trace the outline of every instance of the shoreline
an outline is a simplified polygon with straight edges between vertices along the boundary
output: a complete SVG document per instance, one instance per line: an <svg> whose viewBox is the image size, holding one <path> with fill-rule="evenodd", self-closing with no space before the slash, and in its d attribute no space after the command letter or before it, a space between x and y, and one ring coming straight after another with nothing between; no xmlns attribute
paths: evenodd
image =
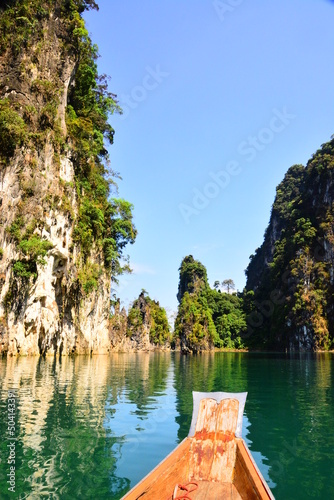
<svg viewBox="0 0 334 500"><path fill-rule="evenodd" d="M86 352L62 354L55 353L45 354L38 354L2 353L0 359L27 358L46 358L50 359L55 358L61 359L62 358L74 358L87 356L91 357L106 356L117 354L148 354L160 352L163 353L179 353L185 356L197 356L203 354L230 353L270 354L320 354L327 353L334 354L334 349L328 350L304 351L288 350L272 350L248 349L218 348L194 352L182 353L180 349L172 349L169 347L153 347L155 348L145 349L121 350L117 349L106 352Z"/></svg>

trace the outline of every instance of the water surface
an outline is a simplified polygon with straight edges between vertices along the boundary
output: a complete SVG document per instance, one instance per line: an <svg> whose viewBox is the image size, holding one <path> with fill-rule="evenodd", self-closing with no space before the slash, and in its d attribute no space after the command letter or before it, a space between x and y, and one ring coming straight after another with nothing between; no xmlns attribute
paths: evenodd
<svg viewBox="0 0 334 500"><path fill-rule="evenodd" d="M237 392L248 391L243 430L243 434L260 469L277 499L323 499L334 498L334 413L333 354L305 354L301 355L233 353L219 353L185 357L175 353L115 354L108 356L66 358L61 360L30 358L14 358L0 360L0 454L0 499L33 499L119 499L160 461L188 434L192 411L192 390ZM8 429L9 390L16 394L15 418L15 436L11 436ZM9 467L8 460L13 449L15 464L15 493L8 491Z"/></svg>

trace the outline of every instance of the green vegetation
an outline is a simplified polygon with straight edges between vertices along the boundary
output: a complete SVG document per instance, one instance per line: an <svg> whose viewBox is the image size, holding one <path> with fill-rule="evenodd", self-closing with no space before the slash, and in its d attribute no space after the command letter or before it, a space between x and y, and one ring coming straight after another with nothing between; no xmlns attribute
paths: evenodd
<svg viewBox="0 0 334 500"><path fill-rule="evenodd" d="M234 348L243 348L242 336L246 329L246 323L242 299L235 294L223 293L219 290L220 282L216 281L214 285L216 289L211 289L208 283L206 268L191 256L187 256L183 260L180 267L180 276L178 296L179 304L178 314L175 323L174 342L180 345L182 350L195 352L215 347ZM229 279L223 281L224 286L228 284L228 291L234 287L233 281Z"/></svg>
<svg viewBox="0 0 334 500"><path fill-rule="evenodd" d="M88 294L94 290L98 290L98 280L102 274L102 270L99 265L88 260L85 264L83 268L81 268L78 274L78 279L85 293Z"/></svg>
<svg viewBox="0 0 334 500"><path fill-rule="evenodd" d="M143 315L139 308L137 305L136 301L135 301L128 313L128 325L127 334L128 336L132 336L134 331L137 332L138 330L142 330L143 320Z"/></svg>
<svg viewBox="0 0 334 500"><path fill-rule="evenodd" d="M48 252L53 246L48 240L43 239L34 232L37 226L37 220L32 220L28 226L25 225L25 221L23 215L17 215L16 217L10 226L6 228L7 232L15 242L19 251L23 257L19 260L13 262L13 270L14 276L29 280L32 276L35 280L37 277L37 264L44 266L46 262L45 258ZM24 233L22 230L25 228Z"/></svg>
<svg viewBox="0 0 334 500"><path fill-rule="evenodd" d="M20 242L19 247L23 254L31 260L39 264L43 265L47 264L46 263L45 257L48 251L52 248L52 244L48 241L41 238L35 234L33 234L26 239L22 239Z"/></svg>
<svg viewBox="0 0 334 500"><path fill-rule="evenodd" d="M24 156L24 166L19 174L22 196L14 221L7 229L21 257L13 264L13 279L37 277L37 264L43 264L51 244L37 235L37 230L46 226L45 214L52 211L63 211L71 220L73 229L72 236L77 249L77 260L78 280L83 295L97 289L100 277L107 273L113 281L117 281L117 276L130 270L124 251L126 244L134 242L137 233L132 221L133 205L117 195L117 174L110 169L106 143L112 144L114 131L108 120L113 113L121 111L113 94L108 91L107 77L98 73L97 65L98 51L97 46L92 44L81 15L86 9L99 9L94 0L65 0L59 3L48 0L8 0L5 7L0 7L0 53L4 59L17 62L18 91L0 102L0 164L7 165L9 160L21 149ZM61 182L56 186L50 182L45 191L45 179L39 169L40 152L46 150L46 143L53 147L53 163L58 169L62 156L66 155L73 163L75 176L72 186ZM66 129L62 126L59 114L59 108L64 87L61 70L57 65L57 57L62 61L75 61L75 70L69 88L66 113ZM35 209L38 205L44 208L37 216L40 223L31 230ZM49 57L50 67L46 68L42 55L49 51L53 57ZM78 207L72 208L74 189ZM29 105L23 95L30 95ZM35 189L40 184L44 190ZM46 69L50 75L46 78ZM58 39L55 45L54 36Z"/></svg>
<svg viewBox="0 0 334 500"><path fill-rule="evenodd" d="M96 6L95 2L85 2L75 3L70 4L71 17L72 43L78 59L75 81L69 94L66 118L69 136L71 140L76 178L76 186L79 202L79 212L73 236L76 243L80 245L84 263L88 259L94 246L102 250L104 257L104 263L114 279L119 274L129 269L127 265L121 265L123 250L127 243L133 243L137 233L132 222L132 204L122 199L111 197L111 186L115 191L117 187L114 180L115 174L107 170L108 154L104 141L113 142L114 130L108 122L109 115L120 111L114 95L107 91L107 80L105 75L98 76L96 61L98 56L97 47L91 43L84 21L79 14L82 9ZM109 174L109 180L105 177Z"/></svg>
<svg viewBox="0 0 334 500"><path fill-rule="evenodd" d="M38 23L49 14L49 9L44 7L49 5L53 2L44 0L26 1L16 1L6 1L6 6L1 14L0 47L0 54L3 54L6 50L10 50L12 56L17 57L21 52L29 47L35 37L39 32L39 28Z"/></svg>
<svg viewBox="0 0 334 500"><path fill-rule="evenodd" d="M21 146L23 144L26 137L27 129L25 122L18 112L12 107L8 99L0 99L0 163L5 162L12 157L17 146Z"/></svg>
<svg viewBox="0 0 334 500"><path fill-rule="evenodd" d="M163 345L170 341L170 329L165 309L158 304L160 303L151 299L144 289L139 296L134 302L128 313L128 319L127 334L130 338L134 335L138 336L143 336L148 330L149 334L149 339L151 343L162 346Z"/></svg>
<svg viewBox="0 0 334 500"><path fill-rule="evenodd" d="M151 310L151 317L150 338L150 342L154 344L163 345L170 340L170 327L168 321L167 315L165 309L159 305L159 302L149 299L149 303Z"/></svg>
<svg viewBox="0 0 334 500"><path fill-rule="evenodd" d="M175 337L181 339L181 348L184 352L189 350L195 352L208 349L218 344L218 338L212 316L212 312L209 308L205 295L193 293L185 292L180 303L175 324Z"/></svg>
<svg viewBox="0 0 334 500"><path fill-rule="evenodd" d="M291 349L330 349L333 345L334 334L333 289L334 240L333 236L334 218L333 182L334 162L334 138L319 149L306 166L296 165L289 169L284 179L277 188L270 221L262 246L251 256L247 272L247 288L244 295L244 301L250 333L249 341L251 345L268 348Z"/></svg>
<svg viewBox="0 0 334 500"><path fill-rule="evenodd" d="M6 228L6 231L12 236L14 240L18 243L21 241L21 231L24 226L24 219L22 215L17 215L16 217L10 226Z"/></svg>
<svg viewBox="0 0 334 500"><path fill-rule="evenodd" d="M44 266L46 262L45 258L47 253L53 246L48 240L41 239L37 234L24 236L19 242L19 248L24 258L13 263L13 272L16 277L30 279L30 277L37 278L37 264Z"/></svg>

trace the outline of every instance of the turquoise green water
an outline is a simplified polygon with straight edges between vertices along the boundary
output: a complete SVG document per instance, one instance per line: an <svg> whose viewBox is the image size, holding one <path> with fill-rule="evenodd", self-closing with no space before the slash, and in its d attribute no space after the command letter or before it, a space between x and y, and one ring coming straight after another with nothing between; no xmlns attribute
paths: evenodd
<svg viewBox="0 0 334 500"><path fill-rule="evenodd" d="M175 353L143 353L56 360L46 359L18 359L0 360L0 499L119 499L173 449L188 433L192 411L192 390L209 391L248 391L243 430L243 434L259 467L277 499L334 499L334 409L333 354L288 355L236 353L219 353L185 357ZM8 490L10 467L9 460L14 460L15 493ZM15 390L15 404L8 400L8 390ZM8 430L8 416L13 416L15 427L10 425L11 436Z"/></svg>

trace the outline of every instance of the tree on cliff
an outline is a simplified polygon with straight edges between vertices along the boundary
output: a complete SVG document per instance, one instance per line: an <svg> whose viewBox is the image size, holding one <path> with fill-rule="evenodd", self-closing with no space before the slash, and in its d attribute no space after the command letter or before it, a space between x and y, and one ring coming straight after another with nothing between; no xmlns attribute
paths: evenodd
<svg viewBox="0 0 334 500"><path fill-rule="evenodd" d="M214 289L218 290L216 291L221 291L221 288L227 289L227 293L229 294L231 289L232 290L235 290L235 284L233 280L231 279L226 279L221 282L220 282L216 280L214 283Z"/></svg>
<svg viewBox="0 0 334 500"><path fill-rule="evenodd" d="M184 258L179 269L180 275L177 298L179 302L180 302L185 292L193 293L199 291L200 289L209 287L207 277L207 273L206 269L200 262L195 260L192 255L190 255Z"/></svg>
<svg viewBox="0 0 334 500"><path fill-rule="evenodd" d="M230 293L230 290L235 290L235 284L233 280L231 279L226 279L222 281L222 286L226 289L228 294Z"/></svg>

